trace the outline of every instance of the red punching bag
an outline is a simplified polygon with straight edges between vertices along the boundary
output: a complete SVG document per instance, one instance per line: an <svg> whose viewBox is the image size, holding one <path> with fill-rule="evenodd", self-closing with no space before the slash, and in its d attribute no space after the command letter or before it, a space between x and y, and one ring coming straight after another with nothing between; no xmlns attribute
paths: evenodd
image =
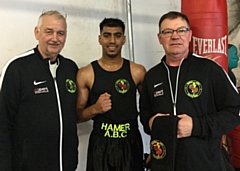
<svg viewBox="0 0 240 171"><path fill-rule="evenodd" d="M227 138L228 142L227 143L229 147L230 158L231 162L234 167L235 168L236 168L240 169L240 126L237 127L228 133L228 140Z"/></svg>
<svg viewBox="0 0 240 171"><path fill-rule="evenodd" d="M193 32L192 40L190 44L190 50L196 54L209 58L217 62L227 73L228 69L228 61L227 57L228 47L228 34L227 7L226 0L181 0L181 11L188 16L190 23L191 28Z"/></svg>
<svg viewBox="0 0 240 171"><path fill-rule="evenodd" d="M190 44L190 50L196 54L209 58L215 61L228 73L228 60L227 56L228 48L228 32L227 9L227 5L226 0L181 0L181 11L188 16L190 23L191 28L193 32L192 40ZM240 126L233 130L228 134L227 143L231 161L232 165L236 168L240 168Z"/></svg>

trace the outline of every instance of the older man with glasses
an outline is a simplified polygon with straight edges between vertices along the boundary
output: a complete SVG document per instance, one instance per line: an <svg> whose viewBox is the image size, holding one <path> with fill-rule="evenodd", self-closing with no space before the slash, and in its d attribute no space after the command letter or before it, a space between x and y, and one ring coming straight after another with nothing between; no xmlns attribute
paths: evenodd
<svg viewBox="0 0 240 171"><path fill-rule="evenodd" d="M151 135L151 171L212 171L226 171L226 165L220 144L221 137L228 132L240 124L239 110L240 108L240 100L237 89L231 83L229 78L221 67L213 61L196 55L189 51L189 44L191 40L192 33L187 16L179 12L172 11L165 14L160 18L159 27L158 40L165 50L165 54L160 63L155 66L148 71L145 77L140 97L140 118L146 133Z"/></svg>

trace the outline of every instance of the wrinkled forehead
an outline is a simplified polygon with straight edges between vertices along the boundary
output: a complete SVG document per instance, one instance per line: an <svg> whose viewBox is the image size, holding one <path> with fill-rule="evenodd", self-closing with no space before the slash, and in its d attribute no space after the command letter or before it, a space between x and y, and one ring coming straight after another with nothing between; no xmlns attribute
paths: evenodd
<svg viewBox="0 0 240 171"><path fill-rule="evenodd" d="M65 19L54 16L44 16L42 19L41 24L40 22L40 27L45 28L55 28L61 30L65 30L67 29L67 25Z"/></svg>

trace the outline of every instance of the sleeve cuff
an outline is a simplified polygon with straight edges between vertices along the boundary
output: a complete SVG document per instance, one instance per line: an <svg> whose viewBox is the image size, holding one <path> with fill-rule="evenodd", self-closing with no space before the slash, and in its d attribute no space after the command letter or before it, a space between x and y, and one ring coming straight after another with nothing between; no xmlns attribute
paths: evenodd
<svg viewBox="0 0 240 171"><path fill-rule="evenodd" d="M200 136L201 134L201 124L199 119L197 118L192 118L193 123L192 136Z"/></svg>

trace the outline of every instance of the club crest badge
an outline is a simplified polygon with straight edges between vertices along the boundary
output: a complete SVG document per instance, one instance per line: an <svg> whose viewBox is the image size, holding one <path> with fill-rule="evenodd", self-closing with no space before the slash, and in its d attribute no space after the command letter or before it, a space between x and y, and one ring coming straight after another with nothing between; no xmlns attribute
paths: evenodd
<svg viewBox="0 0 240 171"><path fill-rule="evenodd" d="M115 87L117 91L118 92L122 94L124 94L129 91L130 86L129 82L125 79L118 79L115 83Z"/></svg>
<svg viewBox="0 0 240 171"><path fill-rule="evenodd" d="M200 96L203 90L202 86L200 82L196 80L191 80L187 82L184 87L184 92L185 90L186 95L192 98L196 98Z"/></svg>
<svg viewBox="0 0 240 171"><path fill-rule="evenodd" d="M67 91L71 93L75 93L77 89L76 84L73 80L69 79L66 79L66 87Z"/></svg>
<svg viewBox="0 0 240 171"><path fill-rule="evenodd" d="M151 150L152 156L156 159L163 159L166 155L166 148L164 144L158 140L155 140L151 141Z"/></svg>

